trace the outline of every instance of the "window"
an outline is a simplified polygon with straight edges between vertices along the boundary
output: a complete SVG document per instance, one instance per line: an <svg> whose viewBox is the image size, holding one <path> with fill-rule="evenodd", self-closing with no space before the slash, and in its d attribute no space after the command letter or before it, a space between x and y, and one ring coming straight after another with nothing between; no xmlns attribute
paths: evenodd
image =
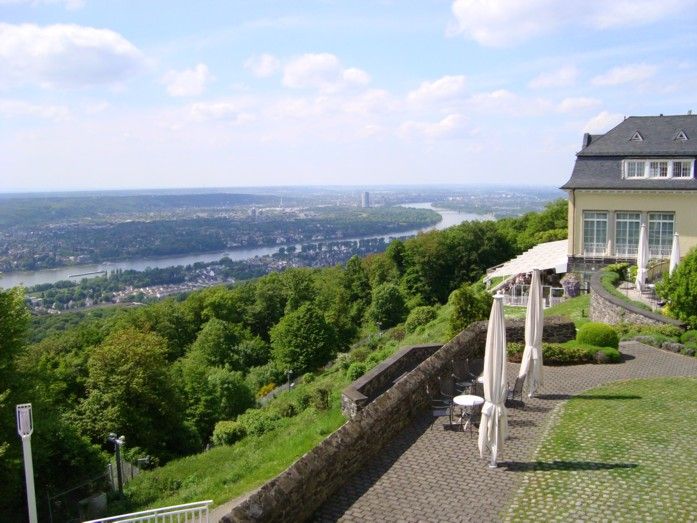
<svg viewBox="0 0 697 523"><path fill-rule="evenodd" d="M643 141L643 138L641 134L637 131L635 131L633 135L630 137L630 141L635 141L639 142Z"/></svg>
<svg viewBox="0 0 697 523"><path fill-rule="evenodd" d="M648 236L650 257L669 257L671 252L673 234L674 230L674 213L669 213L656 212L654 213L649 213L649 225Z"/></svg>
<svg viewBox="0 0 697 523"><path fill-rule="evenodd" d="M687 136L683 130L678 130L675 134L673 138L674 141L682 141L684 142L688 140Z"/></svg>
<svg viewBox="0 0 697 523"><path fill-rule="evenodd" d="M625 163L626 169L626 177L631 178L644 177L645 165L645 161L628 161Z"/></svg>
<svg viewBox="0 0 697 523"><path fill-rule="evenodd" d="M649 164L649 172L648 176L651 178L666 178L668 175L668 161L650 161Z"/></svg>
<svg viewBox="0 0 697 523"><path fill-rule="evenodd" d="M637 255L641 223L640 212L617 212L615 226L615 252L616 256L633 257Z"/></svg>
<svg viewBox="0 0 697 523"><path fill-rule="evenodd" d="M583 250L585 256L592 256L605 255L607 243L607 212L585 211L583 214Z"/></svg>
<svg viewBox="0 0 697 523"><path fill-rule="evenodd" d="M693 177L693 170L694 160L672 159L628 159L623 161L623 176L628 179L649 178L659 179L666 178L676 178L687 179Z"/></svg>
<svg viewBox="0 0 697 523"><path fill-rule="evenodd" d="M673 166L672 177L675 178L688 178L692 176L692 162L688 160L689 161L673 161L672 168Z"/></svg>

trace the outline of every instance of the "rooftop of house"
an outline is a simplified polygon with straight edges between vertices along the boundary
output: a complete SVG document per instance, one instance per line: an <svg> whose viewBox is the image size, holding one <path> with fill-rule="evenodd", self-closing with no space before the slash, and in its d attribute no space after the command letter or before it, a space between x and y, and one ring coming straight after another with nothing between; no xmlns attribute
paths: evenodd
<svg viewBox="0 0 697 523"><path fill-rule="evenodd" d="M629 117L614 128L602 135L584 134L582 150L578 152L572 176L561 188L565 189L680 190L697 190L697 180L694 175L689 178L640 178L624 179L622 169L622 160L628 158L652 158L693 159L697 158L697 115L686 115Z"/></svg>

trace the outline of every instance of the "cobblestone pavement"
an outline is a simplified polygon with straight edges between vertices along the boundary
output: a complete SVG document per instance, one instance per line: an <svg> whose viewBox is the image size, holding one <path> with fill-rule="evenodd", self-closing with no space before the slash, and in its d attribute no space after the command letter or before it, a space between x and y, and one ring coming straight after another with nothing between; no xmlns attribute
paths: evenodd
<svg viewBox="0 0 697 523"><path fill-rule="evenodd" d="M410 425L375 458L345 484L315 514L316 521L379 522L500 521L499 513L507 507L521 484L522 472L529 470L534 453L541 440L552 410L571 396L593 387L620 380L668 376L697 376L697 359L664 351L634 342L624 342L621 346L624 362L617 364L544 367L544 385L538 398L527 399L525 409L509 409L509 436L500 455L498 469L490 470L479 456L476 430L472 433L442 429L442 421L426 415ZM518 365L509 363L507 370L510 382L517 375Z"/></svg>

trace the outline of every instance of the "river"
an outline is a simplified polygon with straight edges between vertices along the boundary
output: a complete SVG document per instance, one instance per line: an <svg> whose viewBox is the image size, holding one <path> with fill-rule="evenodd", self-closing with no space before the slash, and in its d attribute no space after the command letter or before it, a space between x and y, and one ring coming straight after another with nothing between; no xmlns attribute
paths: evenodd
<svg viewBox="0 0 697 523"><path fill-rule="evenodd" d="M119 269L141 271L147 268L162 268L181 265L185 266L198 262L209 262L216 261L226 256L235 261L244 260L275 253L284 245L266 247L238 248L218 252L151 258L140 258L95 264L88 264L32 271L15 272L0 274L0 288L10 288L18 285L31 286L44 283L54 283L61 280L67 280L72 276ZM420 232L431 230L441 230L468 221L495 219L492 215L482 215L432 207L430 202L403 204L404 207L433 209L441 215L442 220L433 226L406 231L387 234L368 235L357 237L339 239L345 240L369 239L382 237L387 240L392 237L403 236L413 236ZM340 241L337 238L322 241ZM295 244L299 250L301 244Z"/></svg>

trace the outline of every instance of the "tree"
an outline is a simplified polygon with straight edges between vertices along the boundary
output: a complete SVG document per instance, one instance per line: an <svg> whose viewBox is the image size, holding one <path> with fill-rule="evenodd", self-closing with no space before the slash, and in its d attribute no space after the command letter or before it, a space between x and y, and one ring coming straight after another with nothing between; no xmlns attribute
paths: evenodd
<svg viewBox="0 0 697 523"><path fill-rule="evenodd" d="M385 283L375 288L373 292L371 305L369 311L370 318L382 328L389 328L403 321L407 312L404 296L396 285L391 283Z"/></svg>
<svg viewBox="0 0 697 523"><path fill-rule="evenodd" d="M697 327L697 249L692 249L678 264L672 275L665 274L663 279L656 287L657 292L668 302L668 308L671 315L689 324L693 329Z"/></svg>
<svg viewBox="0 0 697 523"><path fill-rule="evenodd" d="M313 301L317 293L314 283L313 271L306 268L293 268L282 273L282 279L286 289L285 293L287 297L285 308L286 313L296 310L305 303Z"/></svg>
<svg viewBox="0 0 697 523"><path fill-rule="evenodd" d="M154 455L165 459L184 451L190 451L192 443L189 432L183 424L182 400L170 375L166 358L167 344L165 339L155 333L144 333L131 329L112 332L93 352L88 363L87 397L79 406L77 416L82 430L96 442L102 442L109 432L127 435L129 446L141 447Z"/></svg>
<svg viewBox="0 0 697 523"><path fill-rule="evenodd" d="M228 365L235 370L245 370L241 355L233 349L243 341L252 338L251 333L240 325L213 318L204 324L190 350L202 354L208 364L212 366L221 366Z"/></svg>
<svg viewBox="0 0 697 523"><path fill-rule="evenodd" d="M20 446L17 437L14 413L14 404L27 402L19 389L20 380L15 370L14 360L24 346L29 317L24 301L24 292L18 287L7 291L0 291L0 413L0 472L0 516L11 513L21 506Z"/></svg>
<svg viewBox="0 0 697 523"><path fill-rule="evenodd" d="M493 299L483 286L479 284L475 285L464 283L461 287L453 292L449 300L453 308L450 320L450 332L453 337L470 324L475 321L486 319L489 315Z"/></svg>
<svg viewBox="0 0 697 523"><path fill-rule="evenodd" d="M271 338L274 360L283 368L291 369L297 374L314 369L328 361L334 353L336 342L336 336L334 330L326 321L321 311L311 304L304 304L297 310L285 315L281 320L271 331Z"/></svg>
<svg viewBox="0 0 697 523"><path fill-rule="evenodd" d="M406 259L406 252L405 247L403 242L399 240L393 240L388 246L386 252L386 256L394 265L400 276L404 273L405 269Z"/></svg>
<svg viewBox="0 0 697 523"><path fill-rule="evenodd" d="M347 262L343 277L343 286L346 290L348 294L347 298L352 305L350 314L351 320L354 324L359 324L366 310L370 303L371 295L371 288L367 273L363 267L361 259L357 256L354 256Z"/></svg>

